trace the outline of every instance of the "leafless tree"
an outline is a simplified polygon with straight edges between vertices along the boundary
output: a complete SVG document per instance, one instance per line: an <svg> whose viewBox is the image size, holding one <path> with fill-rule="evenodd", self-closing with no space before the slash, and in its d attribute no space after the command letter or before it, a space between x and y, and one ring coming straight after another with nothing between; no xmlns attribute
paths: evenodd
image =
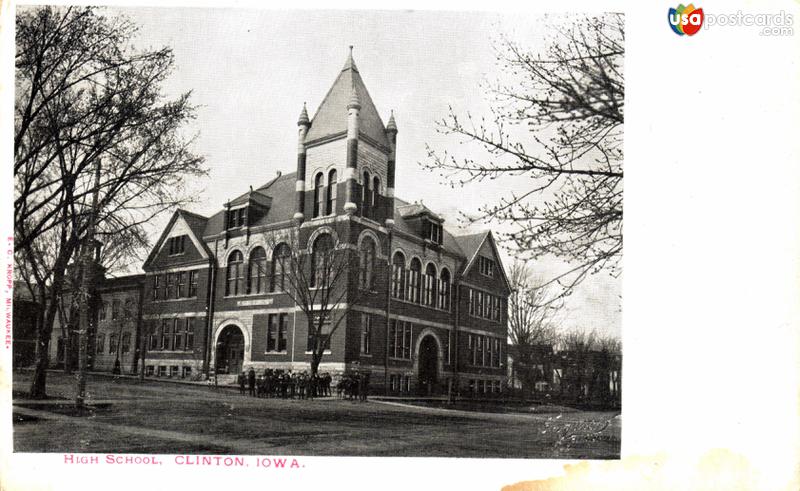
<svg viewBox="0 0 800 491"><path fill-rule="evenodd" d="M468 156L428 148L428 158L421 166L437 173L454 186L511 176L531 182L523 191L512 191L498 202L484 205L476 216L466 217L471 221L498 221L509 225L509 231L500 235L501 241L521 259L555 256L569 265L540 285L559 284L565 296L587 276L604 270L615 276L619 276L622 247L622 215L624 92L623 64L624 52L624 19L621 13L568 20L568 27L553 27L553 34L542 51L532 52L506 36L500 36L495 46L500 75L499 81L485 87L492 101L490 117L461 116L451 107L448 115L439 122L438 131L458 141Z"/></svg>
<svg viewBox="0 0 800 491"><path fill-rule="evenodd" d="M329 349L332 336L345 320L349 311L348 285L358 270L358 257L350 244L345 240L349 231L343 222L331 221L329 225L317 235L304 239L297 226L278 232L267 232L264 241L273 252L271 281L276 291L284 291L304 314L312 341L311 352L311 373L316 374L325 353Z"/></svg>
<svg viewBox="0 0 800 491"><path fill-rule="evenodd" d="M512 290L508 300L508 317L509 337L516 352L515 369L523 386L523 394L534 389L537 382L545 378L549 368L549 355L556 340L559 321L559 313L563 305L560 300L552 301L551 289L539 287L541 280L536 277L528 264L516 260L510 269L509 279L511 283ZM542 365L542 372L537 368Z"/></svg>
<svg viewBox="0 0 800 491"><path fill-rule="evenodd" d="M188 93L167 101L160 88L171 72L173 59L170 48L138 52L131 44L137 28L123 16L111 16L96 8L48 7L21 8L17 15L14 162L15 187L14 214L16 265L34 280L41 312L37 324L36 368L30 390L30 397L44 397L49 342L57 308L57 299L63 289L68 265L76 260L88 225L93 191L98 190L97 238L103 241L113 237L118 251L132 252L147 245L143 225L155 217L187 202L186 178L204 175L202 160L189 150L194 138L185 134L184 126L194 116ZM102 160L102 174L96 186L93 169Z"/></svg>

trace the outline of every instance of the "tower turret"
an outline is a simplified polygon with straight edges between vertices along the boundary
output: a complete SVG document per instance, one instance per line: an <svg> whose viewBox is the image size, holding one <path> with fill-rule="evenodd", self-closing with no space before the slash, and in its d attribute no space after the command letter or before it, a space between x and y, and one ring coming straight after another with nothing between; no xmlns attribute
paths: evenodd
<svg viewBox="0 0 800 491"><path fill-rule="evenodd" d="M354 83L351 88L351 92L347 109L347 149L346 164L344 176L345 180L346 199L344 209L347 214L352 215L357 210L357 206L355 202L357 174L357 164L359 129L359 114L362 106ZM352 64L352 46L350 46L350 56L347 63Z"/></svg>
<svg viewBox="0 0 800 491"><path fill-rule="evenodd" d="M304 222L305 216L305 186L306 164L306 153L305 138L311 123L308 116L305 101L297 123L298 127L297 167L296 180L296 198L294 219L300 223Z"/></svg>

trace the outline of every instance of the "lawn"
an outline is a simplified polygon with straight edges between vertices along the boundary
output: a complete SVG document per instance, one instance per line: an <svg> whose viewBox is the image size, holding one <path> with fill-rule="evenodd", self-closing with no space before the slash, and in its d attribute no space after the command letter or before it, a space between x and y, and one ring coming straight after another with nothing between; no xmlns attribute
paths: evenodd
<svg viewBox="0 0 800 491"><path fill-rule="evenodd" d="M17 452L184 453L275 455L408 456L527 458L619 458L620 428L616 412L551 412L544 414L514 414L456 411L374 401L360 402L333 399L303 400L255 399L227 390L150 381L118 380L91 375L88 382L89 401L101 401L104 405L90 416L79 417L60 414L49 405L28 405L18 400L24 408L15 410L14 447ZM74 392L74 378L52 371L48 376L48 392L51 397L70 399ZM15 372L14 389L24 390L31 374Z"/></svg>

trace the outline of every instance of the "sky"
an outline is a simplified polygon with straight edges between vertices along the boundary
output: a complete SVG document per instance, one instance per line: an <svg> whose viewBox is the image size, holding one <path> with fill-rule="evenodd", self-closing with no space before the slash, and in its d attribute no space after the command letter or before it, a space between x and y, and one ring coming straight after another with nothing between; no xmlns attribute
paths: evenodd
<svg viewBox="0 0 800 491"><path fill-rule="evenodd" d="M112 10L129 16L141 28L133 44L140 49L170 46L174 52L176 69L165 85L165 94L170 97L190 90L198 115L187 129L198 136L194 151L205 156L210 177L190 185L197 202L186 209L208 216L222 208L225 201L270 180L279 172L294 172L296 163L296 120L305 101L311 116L342 68L350 45L354 45L354 60L385 124L392 109L399 129L397 148L396 195L408 201L420 200L446 218L445 226L458 235L468 230L459 230L459 212L474 213L480 205L494 202L517 186L525 186L524 178L486 182L454 190L418 164L427 159L427 147L443 152L458 142L436 132L436 121L444 118L450 106L458 113L486 114L490 104L481 85L500 76L491 45L500 31L532 49L542 46L547 32L545 18L531 14L508 15L470 12L372 11L285 11L183 8L130 8ZM621 279L601 273L586 280L567 301L561 327L587 329L620 336ZM535 272L546 277L564 267L558 260L543 259L531 264ZM154 223L152 237L158 236L169 216ZM512 260L505 252L504 263L508 270Z"/></svg>

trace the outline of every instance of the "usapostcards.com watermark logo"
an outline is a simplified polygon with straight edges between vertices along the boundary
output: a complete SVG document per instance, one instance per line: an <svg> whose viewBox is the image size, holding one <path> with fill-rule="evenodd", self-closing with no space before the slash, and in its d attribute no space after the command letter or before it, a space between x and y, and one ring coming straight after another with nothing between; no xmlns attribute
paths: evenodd
<svg viewBox="0 0 800 491"><path fill-rule="evenodd" d="M697 9L690 3L687 7L682 4L675 8L670 8L668 12L668 19L671 29L680 36L687 35L691 36L697 33L702 28L706 30L719 27L735 27L756 28L761 36L794 36L793 21L793 15L782 11L774 14L760 13L744 13L740 10L733 14L704 14L703 9Z"/></svg>

